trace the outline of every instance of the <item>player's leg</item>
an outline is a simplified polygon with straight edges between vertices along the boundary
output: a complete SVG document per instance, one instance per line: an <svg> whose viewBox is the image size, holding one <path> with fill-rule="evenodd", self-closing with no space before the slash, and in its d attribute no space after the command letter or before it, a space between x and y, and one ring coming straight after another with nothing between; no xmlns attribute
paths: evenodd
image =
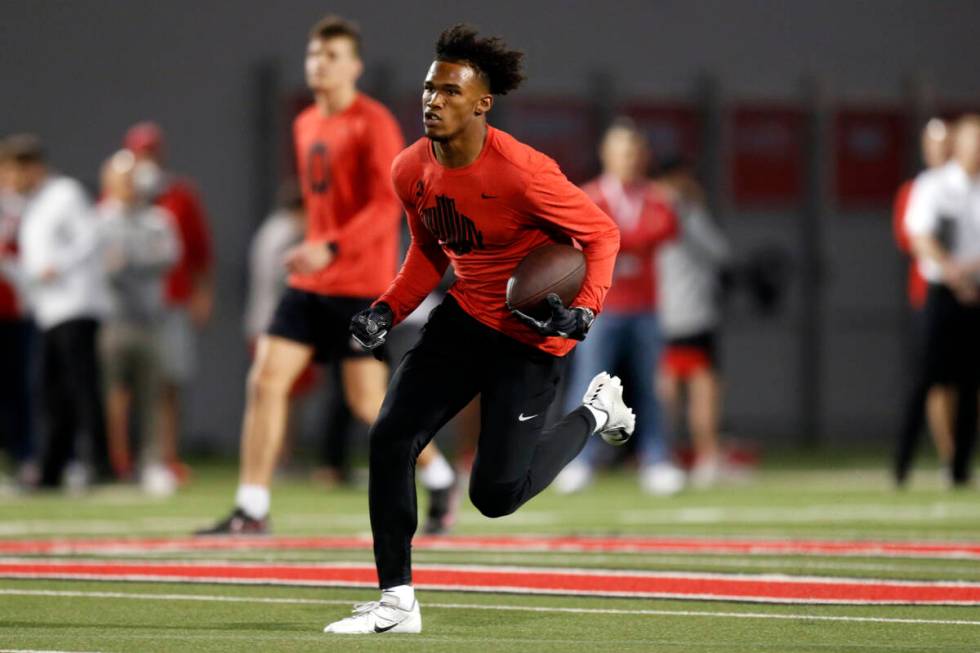
<svg viewBox="0 0 980 653"><path fill-rule="evenodd" d="M564 406L566 412L571 412L581 405L581 398L595 375L602 370L609 370L615 364L619 347L623 337L624 317L613 313L607 313L596 320L586 340L577 346L570 359ZM587 487L592 480L595 464L595 460L601 444L596 440L587 442L582 453L566 466L555 480L555 488L559 493L568 494L580 491Z"/></svg>
<svg viewBox="0 0 980 653"><path fill-rule="evenodd" d="M554 398L567 360L511 341L495 350L489 363L491 374L481 391L481 432L470 480L470 497L475 507L488 517L498 517L510 514L549 485L566 465L579 454L592 434L600 430L609 438L620 429L626 432L622 442L633 430L635 417L622 401L622 388L617 379L602 372L593 379L581 404L552 426L544 429L545 416Z"/></svg>
<svg viewBox="0 0 980 653"><path fill-rule="evenodd" d="M324 631L332 633L365 634L376 632L420 632L421 623L411 584L411 541L417 526L417 508L415 484L416 461L421 451L439 429L472 399L477 391L482 371L480 361L484 347L480 340L487 329L464 314L452 298L447 298L432 314L418 343L404 358L394 374L377 420L371 428L369 466L369 505L379 586L383 590L382 601L326 627ZM383 630L374 628L383 622Z"/></svg>
<svg viewBox="0 0 980 653"><path fill-rule="evenodd" d="M370 426L375 422L384 399L388 381L388 365L363 352L354 352L348 348L337 351L343 359L341 370L346 402L354 416ZM452 468L433 442L429 442L418 457L419 479L429 494L429 503L424 532L431 534L446 531L444 521L449 509L449 494L456 477ZM342 328L336 337L339 342L349 342L348 326L354 314L370 305L370 300L357 304L350 301L332 303L341 309L343 319L339 323Z"/></svg>
<svg viewBox="0 0 980 653"><path fill-rule="evenodd" d="M269 487L277 463L287 420L289 391L296 379L312 358L313 350L309 345L270 335L264 335L259 338L255 360L248 375L246 405L242 431L240 483Z"/></svg>

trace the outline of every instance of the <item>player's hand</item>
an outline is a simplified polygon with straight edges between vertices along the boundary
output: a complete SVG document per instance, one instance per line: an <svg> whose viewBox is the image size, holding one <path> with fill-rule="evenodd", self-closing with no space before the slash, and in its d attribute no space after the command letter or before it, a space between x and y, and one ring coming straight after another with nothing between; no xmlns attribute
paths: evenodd
<svg viewBox="0 0 980 653"><path fill-rule="evenodd" d="M294 274L310 274L320 271L332 262L334 255L330 247L326 243L304 242L289 249L283 261L288 272Z"/></svg>
<svg viewBox="0 0 980 653"><path fill-rule="evenodd" d="M516 309L511 309L512 314L518 319L542 335L547 336L555 336L579 340L584 339L594 319L594 315L591 310L583 307L566 308L557 294L551 293L545 298L551 314L545 319L540 320L530 316Z"/></svg>
<svg viewBox="0 0 980 653"><path fill-rule="evenodd" d="M365 350L372 351L384 344L387 335L392 326L394 315L388 304L381 302L369 308L358 313L351 319L350 330L353 338Z"/></svg>

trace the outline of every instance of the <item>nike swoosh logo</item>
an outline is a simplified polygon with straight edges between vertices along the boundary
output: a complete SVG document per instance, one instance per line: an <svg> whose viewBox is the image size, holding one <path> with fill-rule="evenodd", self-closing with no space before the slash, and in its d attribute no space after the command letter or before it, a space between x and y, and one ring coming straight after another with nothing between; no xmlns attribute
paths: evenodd
<svg viewBox="0 0 980 653"><path fill-rule="evenodd" d="M528 421L538 416L538 414L535 414L530 416L526 416L525 417L523 413L521 413L518 418L520 422L523 422Z"/></svg>
<svg viewBox="0 0 980 653"><path fill-rule="evenodd" d="M396 623L389 626L381 627L376 624L374 627L374 633L383 633L389 631L399 624Z"/></svg>
<svg viewBox="0 0 980 653"><path fill-rule="evenodd" d="M489 195L485 193L481 193L481 199L495 199L499 197L496 195Z"/></svg>

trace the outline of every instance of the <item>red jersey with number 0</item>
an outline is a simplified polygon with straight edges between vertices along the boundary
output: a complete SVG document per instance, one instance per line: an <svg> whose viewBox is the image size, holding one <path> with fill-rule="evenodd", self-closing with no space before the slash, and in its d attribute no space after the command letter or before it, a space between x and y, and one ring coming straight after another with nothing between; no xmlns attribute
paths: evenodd
<svg viewBox="0 0 980 653"><path fill-rule="evenodd" d="M382 104L360 93L346 110L326 117L314 106L301 113L294 122L294 136L299 175L307 213L306 241L336 244L335 259L321 271L307 275L290 275L290 287L326 295L374 298L386 289L396 272L401 207L391 186L390 171L393 160L404 145L402 134L393 116Z"/></svg>
<svg viewBox="0 0 980 653"><path fill-rule="evenodd" d="M391 170L395 188L407 212L412 241L401 270L389 289L378 299L391 305L397 322L412 312L439 282L450 262L457 278L450 291L464 311L478 321L521 342L562 357L576 345L575 340L542 336L516 319L505 306L506 283L520 261L535 248L557 243L578 243L586 257L587 269L581 292L572 305L588 307L598 314L610 285L619 241L618 227L577 187L569 182L553 160L501 131L489 127L482 151L474 162L461 168L446 168L435 159L429 139L421 139L399 154Z"/></svg>

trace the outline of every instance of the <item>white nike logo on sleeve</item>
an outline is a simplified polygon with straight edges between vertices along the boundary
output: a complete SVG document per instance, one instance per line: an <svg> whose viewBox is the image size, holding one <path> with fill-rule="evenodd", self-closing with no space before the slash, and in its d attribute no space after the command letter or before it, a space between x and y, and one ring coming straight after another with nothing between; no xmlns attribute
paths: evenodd
<svg viewBox="0 0 980 653"><path fill-rule="evenodd" d="M530 416L526 416L525 417L523 413L521 413L518 418L520 422L524 422L532 419L538 416L538 414L535 414Z"/></svg>

